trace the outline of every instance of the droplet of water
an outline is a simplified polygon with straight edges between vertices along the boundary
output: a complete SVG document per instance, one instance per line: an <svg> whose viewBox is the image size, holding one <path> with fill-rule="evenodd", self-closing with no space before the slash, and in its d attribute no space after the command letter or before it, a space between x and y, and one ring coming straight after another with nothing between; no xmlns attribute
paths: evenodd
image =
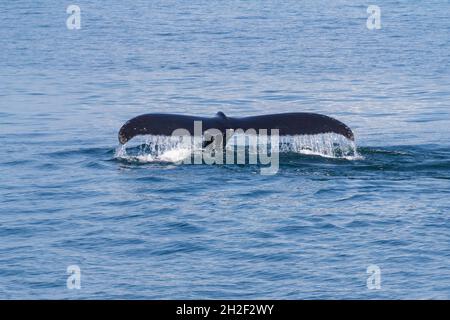
<svg viewBox="0 0 450 320"><path fill-rule="evenodd" d="M115 156L116 158L129 161L146 162L179 162L191 156L197 152L202 152L202 140L187 136L183 137L161 136L150 136L141 136L134 140L134 143L139 142L137 147L127 149L126 145L122 145L117 148ZM355 142L348 139L340 135L332 133L327 134L309 135L283 136L279 136L279 153L285 153L292 152L301 154L323 156L321 157L354 160L363 158L358 152ZM237 146L249 144L250 140L254 143L254 137L234 135L227 143L227 148L233 148Z"/></svg>

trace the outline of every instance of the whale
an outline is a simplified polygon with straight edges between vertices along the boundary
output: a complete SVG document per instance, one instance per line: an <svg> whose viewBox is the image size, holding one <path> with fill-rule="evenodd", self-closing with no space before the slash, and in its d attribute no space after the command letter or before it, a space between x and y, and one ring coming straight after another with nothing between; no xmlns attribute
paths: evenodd
<svg viewBox="0 0 450 320"><path fill-rule="evenodd" d="M330 133L334 133L345 137L350 140L354 141L354 135L351 129L345 124L334 118L321 114L300 112L272 114L243 117L228 117L222 112L217 112L215 116L211 117L205 117L175 114L157 113L143 114L135 117L127 121L120 129L118 133L118 139L120 144L125 144L134 137L141 135L156 135L169 136L173 134L175 130L183 129L190 134L194 135L195 122L201 122L203 133L209 130L214 129L218 130L224 135L227 130L236 130L241 129L245 131L249 129L260 130L267 130L278 129L279 136L288 135L310 135Z"/></svg>

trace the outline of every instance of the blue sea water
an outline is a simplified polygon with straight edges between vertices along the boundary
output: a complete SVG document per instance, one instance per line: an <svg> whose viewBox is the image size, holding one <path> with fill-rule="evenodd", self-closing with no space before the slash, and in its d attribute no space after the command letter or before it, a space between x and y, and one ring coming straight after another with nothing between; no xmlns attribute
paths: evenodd
<svg viewBox="0 0 450 320"><path fill-rule="evenodd" d="M450 3L446 1L233 1L101 1L73 0L81 9L81 30L66 29L67 1L38 0L2 1L0 7L0 299L87 299L102 298L153 299L197 298L354 299L450 299ZM181 165L158 162L136 163L116 159L117 131L126 120L143 113L164 112L211 116L219 110L232 117L283 112L317 112L338 118L354 129L361 160L334 159L290 153L281 155L279 173L271 176L260 175L257 167L248 165ZM368 4L377 4L381 9L381 30L369 30L366 26ZM367 266L376 265L381 269L381 289L370 290L367 285ZM70 264L81 268L81 289L67 289L66 282Z"/></svg>

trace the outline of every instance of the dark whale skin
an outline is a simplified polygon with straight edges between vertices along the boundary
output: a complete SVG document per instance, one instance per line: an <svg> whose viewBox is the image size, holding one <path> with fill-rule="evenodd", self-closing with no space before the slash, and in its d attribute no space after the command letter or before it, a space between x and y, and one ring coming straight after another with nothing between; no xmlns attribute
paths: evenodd
<svg viewBox="0 0 450 320"><path fill-rule="evenodd" d="M170 136L176 129L184 129L194 136L194 121L201 121L203 132L210 129L218 129L224 134L228 128L235 130L240 129L244 130L253 129L257 130L266 129L270 132L270 129L279 129L279 135L309 135L325 133L336 133L354 141L354 135L351 129L346 125L338 120L324 115L313 113L285 113L243 117L239 118L227 117L223 112L219 112L212 118L184 115L157 113L140 115L127 121L119 130L118 137L120 143L125 144L134 137L140 135L163 135Z"/></svg>

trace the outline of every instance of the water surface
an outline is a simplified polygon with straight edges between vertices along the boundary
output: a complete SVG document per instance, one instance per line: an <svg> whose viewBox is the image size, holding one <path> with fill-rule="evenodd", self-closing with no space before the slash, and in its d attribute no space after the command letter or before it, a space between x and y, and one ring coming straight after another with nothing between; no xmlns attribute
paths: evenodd
<svg viewBox="0 0 450 320"><path fill-rule="evenodd" d="M82 30L67 30L66 2L21 0L0 3L0 298L128 298L132 299L217 298L271 298L288 299L335 298L449 298L450 286L450 159L450 37L450 4L445 1L377 1L382 11L382 29L366 29L367 3L359 1L245 1L108 1L108 5L86 0L77 2L81 9ZM136 163L115 159L118 129L127 119L143 113L166 112L211 116L221 110L231 117L281 112L317 112L338 118L354 129L361 159L349 160L288 153L281 155L278 175L261 176L257 165L180 165L157 162ZM66 267L75 264L81 268L81 290L66 289ZM368 265L381 267L381 290L369 290L366 285Z"/></svg>

